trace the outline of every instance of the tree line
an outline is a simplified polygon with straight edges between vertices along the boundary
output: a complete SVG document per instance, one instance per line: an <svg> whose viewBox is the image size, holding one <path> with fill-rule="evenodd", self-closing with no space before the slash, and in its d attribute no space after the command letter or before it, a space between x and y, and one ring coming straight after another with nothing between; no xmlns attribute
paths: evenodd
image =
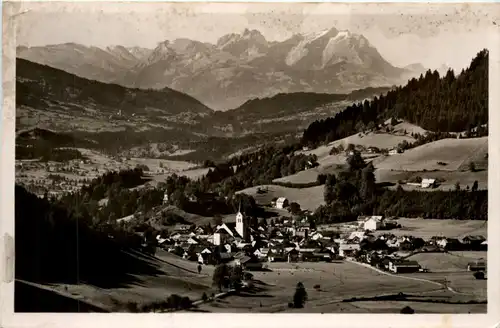
<svg viewBox="0 0 500 328"><path fill-rule="evenodd" d="M457 76L451 69L442 77L435 71L428 71L417 79L413 78L404 86L397 87L383 95L376 97L371 101L366 101L349 106L343 111L332 117L311 123L304 132L302 138L302 144L315 146L321 143L335 141L356 133L363 129L377 126L390 117L398 117L420 126L430 131L439 132L448 132L471 131L475 128L488 123L488 50L484 49L477 54L468 68L463 70Z"/></svg>
<svg viewBox="0 0 500 328"><path fill-rule="evenodd" d="M348 158L348 169L337 174L328 174L320 178L325 182L324 191L324 198L326 205L320 206L315 213L315 220L317 224L339 222L345 222L355 220L358 215L380 215L404 217L417 217L438 219L481 220L487 220L488 214L488 190L478 190L476 181L471 190L462 190L458 184L453 191L404 191L400 185L394 190L387 189L377 184L375 178L373 165L370 163L366 164L359 152L355 151Z"/></svg>

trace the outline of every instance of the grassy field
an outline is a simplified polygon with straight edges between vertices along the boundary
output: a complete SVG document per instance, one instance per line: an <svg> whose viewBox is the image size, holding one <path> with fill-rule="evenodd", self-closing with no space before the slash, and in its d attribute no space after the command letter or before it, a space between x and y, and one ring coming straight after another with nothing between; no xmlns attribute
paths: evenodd
<svg viewBox="0 0 500 328"><path fill-rule="evenodd" d="M270 203L274 197L286 197L291 202L295 202L299 203L302 209L314 210L321 205L324 204L323 193L324 195L324 186L319 186L307 188L290 188L273 185L264 185L262 186L252 187L236 192L239 193L244 193L253 196L258 204L264 205ZM267 189L267 193L261 194L257 193L257 188Z"/></svg>
<svg viewBox="0 0 500 328"><path fill-rule="evenodd" d="M425 135L428 131L416 125L407 122L403 122L394 126L394 128L393 132L396 133L403 133L406 131L407 134L411 135L412 133L417 134Z"/></svg>
<svg viewBox="0 0 500 328"><path fill-rule="evenodd" d="M416 261L423 267L429 269L432 273L437 272L466 272L467 264L472 261L480 259L487 259L487 251L477 252L467 252L445 253L421 253L412 255L407 259Z"/></svg>
<svg viewBox="0 0 500 328"><path fill-rule="evenodd" d="M342 170L341 165L346 163L337 163L329 165L321 164L314 168L301 171L295 174L287 176L273 180L273 182L281 182L298 183L296 184L305 183L311 183L317 181L318 174L335 174Z"/></svg>
<svg viewBox="0 0 500 328"><path fill-rule="evenodd" d="M377 182L389 182L395 184L397 184L399 180L404 181L408 181L415 177L439 179L445 180L439 184L436 188L428 189L422 189L422 188L404 184L401 185L404 190L421 190L425 191L442 190L454 190L456 181L460 183L462 189L465 189L468 185L470 189L477 180L479 189L488 189L488 170L482 170L474 172L468 171L429 171L425 172L421 171L400 171L384 169L377 169L375 172L375 177Z"/></svg>
<svg viewBox="0 0 500 328"><path fill-rule="evenodd" d="M488 167L480 167L484 166L485 156L488 150L488 137L481 138L459 139L444 139L433 142L408 150L402 154L389 156L383 161L377 164L375 168L382 169L391 169L401 171L409 171L438 170L448 171L467 170L469 161L474 161L478 169L485 169ZM446 163L445 167L436 163L441 162Z"/></svg>
<svg viewBox="0 0 500 328"><path fill-rule="evenodd" d="M435 314L444 313L456 314L463 313L487 313L487 304L452 304L440 303L438 304L434 303L403 301L362 301L360 302L353 302L349 303L351 306L356 307L359 312L366 313L366 312L377 313L399 313L400 309L406 306L411 307L417 313Z"/></svg>
<svg viewBox="0 0 500 328"><path fill-rule="evenodd" d="M476 280L472 273L467 271L467 263L480 259L487 260L487 251L464 251L462 252L438 253L423 253L412 255L408 259L417 261L423 267L431 271L427 273L407 274L403 276L416 277L439 282L447 281L447 284L456 294L469 296L476 299L487 299L487 280Z"/></svg>
<svg viewBox="0 0 500 328"><path fill-rule="evenodd" d="M388 133L375 133L371 132L367 134L359 133L336 141L330 144L337 147L341 145L346 148L348 144L358 145L366 147L373 147L389 149L395 147L400 143L405 140L409 143L413 142L416 140L410 136L392 134Z"/></svg>
<svg viewBox="0 0 500 328"><path fill-rule="evenodd" d="M390 230L389 232L397 236L407 235L411 235L415 237L420 237L424 239L429 239L433 236L439 235L439 236L460 238L469 235L482 235L487 238L487 221L477 221L469 220L465 221L459 220L420 219L401 218L397 220L403 228ZM379 235L388 232L386 231L375 231L373 235Z"/></svg>
<svg viewBox="0 0 500 328"><path fill-rule="evenodd" d="M211 283L213 271L213 267L205 266L200 274L197 273L195 262L189 262L181 259L162 250L158 250L157 254L157 258L143 257L144 261L154 264L158 269L160 273L152 275L143 275L134 277L136 282L124 285L117 288L101 288L87 284L72 285L56 284L50 286L54 291L78 295L79 299L104 309L111 310L115 309L118 303L125 303L129 302L146 303L156 301L162 301L172 294L177 294L181 296L187 296L194 300L201 299L203 293L212 294Z"/></svg>
<svg viewBox="0 0 500 328"><path fill-rule="evenodd" d="M362 133L355 134L345 138L337 140L326 145L317 147L316 149L301 152L305 154L314 154L320 158L327 156L333 146L337 147L341 145L346 148L348 144L358 145L366 147L373 147L389 149L395 147L400 143L405 140L410 143L416 140L410 136L380 132L380 133L370 132L366 134Z"/></svg>
<svg viewBox="0 0 500 328"><path fill-rule="evenodd" d="M258 286L262 289L261 293L238 296L231 296L218 302L202 305L200 310L211 312L288 312L329 313L398 312L406 305L402 302L375 302L385 309L377 309L375 305L370 308L370 303L364 302L341 302L345 299L356 297L370 297L393 294L402 293L419 295L423 298L430 293L435 297L442 299L449 297L450 292L436 284L428 282L408 279L404 277L387 275L354 263L345 262L337 263L299 263L295 264L283 263L270 263L271 272L253 272L255 279L263 283ZM287 305L292 299L297 282L302 282L306 288L309 300L303 309L289 309ZM467 306L460 305L456 306L450 305L457 312L480 311L471 305ZM424 303L409 302L411 306L421 312L428 312ZM320 290L315 290L314 285L320 285ZM435 309L437 304L433 303Z"/></svg>
<svg viewBox="0 0 500 328"><path fill-rule="evenodd" d="M254 291L226 297L213 302L199 305L197 312L283 312L336 313L399 312L405 305L409 305L418 312L434 313L431 304L441 312L465 313L470 312L482 312L485 306L435 303L425 303L425 300L442 301L457 299L463 301L485 298L486 282L473 279L470 273L455 272L447 275L450 287L456 289L459 293L446 290L440 285L443 277L434 273L422 274L388 275L355 263L340 261L333 263L268 263L270 271L253 272L255 286ZM86 303L111 311L116 310L118 303L136 302L142 304L154 301L162 301L172 294L188 296L193 300L199 300L204 292L210 295L214 291L211 284L214 266L204 266L200 275L196 273L196 263L187 261L159 249L155 258L146 257L142 260L154 263L161 272L153 275L142 275L134 276L135 282L115 288L101 288L87 284L73 285L56 284L45 287L62 294L70 295ZM308 294L308 300L304 309L289 309L288 304L292 299L297 282L303 282ZM387 295L394 295L401 292L419 298L419 302L405 301L383 301L371 302L358 299ZM421 280L414 280L411 278L428 279L437 283ZM344 302L354 297L359 300ZM320 284L319 290L313 287Z"/></svg>

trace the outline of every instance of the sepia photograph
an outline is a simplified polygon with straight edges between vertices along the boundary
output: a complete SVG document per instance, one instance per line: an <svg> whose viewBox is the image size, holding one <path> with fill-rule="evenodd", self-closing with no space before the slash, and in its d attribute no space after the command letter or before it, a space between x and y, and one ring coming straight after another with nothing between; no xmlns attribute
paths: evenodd
<svg viewBox="0 0 500 328"><path fill-rule="evenodd" d="M462 314L488 314L488 297L489 55L500 14L497 4L395 3L228 3L54 2L9 2L11 36L12 102L15 123L15 189L13 193L13 304L15 313L111 313Z"/></svg>

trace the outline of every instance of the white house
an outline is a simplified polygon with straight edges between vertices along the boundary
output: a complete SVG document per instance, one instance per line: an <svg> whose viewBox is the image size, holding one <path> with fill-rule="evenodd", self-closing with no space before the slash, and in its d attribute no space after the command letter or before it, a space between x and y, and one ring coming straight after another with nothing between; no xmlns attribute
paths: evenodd
<svg viewBox="0 0 500 328"><path fill-rule="evenodd" d="M356 239L363 240L365 237L365 232L363 231L354 231L349 235L348 240L351 240Z"/></svg>
<svg viewBox="0 0 500 328"><path fill-rule="evenodd" d="M310 237L311 237L312 240L318 240L323 238L323 235L322 234L318 232L313 232L315 233L312 233Z"/></svg>
<svg viewBox="0 0 500 328"><path fill-rule="evenodd" d="M422 179L421 186L423 188L428 188L433 187L435 186L436 180L434 179Z"/></svg>
<svg viewBox="0 0 500 328"><path fill-rule="evenodd" d="M382 216L371 216L371 217L367 219L364 223L364 230L369 230L374 231L379 229L384 226L384 221Z"/></svg>
<svg viewBox="0 0 500 328"><path fill-rule="evenodd" d="M217 226L215 233L213 235L213 244L216 245L221 245L225 243L228 239L235 236L235 232L231 229L224 223L220 224L222 225Z"/></svg>
<svg viewBox="0 0 500 328"><path fill-rule="evenodd" d="M390 155L394 155L398 154L398 150L396 149L391 149L388 154Z"/></svg>
<svg viewBox="0 0 500 328"><path fill-rule="evenodd" d="M163 199L163 204L167 204L169 200L169 196L167 192L168 191L165 191Z"/></svg>
<svg viewBox="0 0 500 328"><path fill-rule="evenodd" d="M289 205L289 200L284 197L279 197L276 201L276 208L280 209L284 209L285 208Z"/></svg>

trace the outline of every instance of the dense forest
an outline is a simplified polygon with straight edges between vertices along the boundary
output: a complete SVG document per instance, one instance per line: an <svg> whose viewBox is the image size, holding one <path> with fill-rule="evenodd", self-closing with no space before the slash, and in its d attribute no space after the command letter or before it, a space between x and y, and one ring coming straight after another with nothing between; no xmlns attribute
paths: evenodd
<svg viewBox="0 0 500 328"><path fill-rule="evenodd" d="M389 117L396 117L404 119L425 129L436 132L454 132L469 131L477 127L488 123L488 50L484 49L478 53L471 63L469 67L456 76L451 69L442 78L437 71L427 71L425 75L409 80L406 86L396 88L383 95L362 103L353 104L333 117L313 122L303 133L302 144L314 146L321 143L334 141L356 133L361 129L375 127Z"/></svg>
<svg viewBox="0 0 500 328"><path fill-rule="evenodd" d="M92 228L91 218L88 212L84 210L84 206L73 207L38 197L27 192L24 188L16 186L15 193L15 210L16 260L15 266L16 278L46 283L55 282L75 283L76 281L87 282L103 288L133 282L132 275L140 273L154 274L159 272L153 265L149 265L123 253L122 250L134 251L140 249L142 240L139 236L115 229L110 226L102 226L98 229ZM113 235L113 240L107 237Z"/></svg>
<svg viewBox="0 0 500 328"><path fill-rule="evenodd" d="M324 199L326 204L317 209L315 216L317 223L324 223L343 222L355 220L358 215L371 215L382 214L388 216L434 218L432 219L488 220L488 190L477 190L476 186L469 190L461 190L458 184L455 191L404 191L400 185L396 190L389 190L375 182L374 168L371 163L366 164L357 150L348 159L349 169L340 173L336 176L332 174L327 175L321 178L325 182Z"/></svg>

